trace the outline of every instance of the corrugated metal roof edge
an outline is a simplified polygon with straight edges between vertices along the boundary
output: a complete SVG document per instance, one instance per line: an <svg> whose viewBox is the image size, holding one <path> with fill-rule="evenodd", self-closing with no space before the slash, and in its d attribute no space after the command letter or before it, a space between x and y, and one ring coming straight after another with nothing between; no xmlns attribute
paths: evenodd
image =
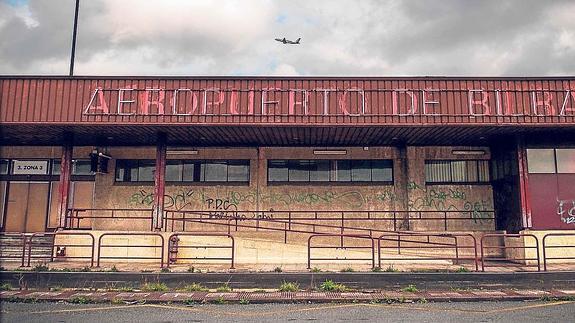
<svg viewBox="0 0 575 323"><path fill-rule="evenodd" d="M0 75L0 79L59 79L71 80L94 79L103 80L112 79L116 80L129 79L135 79L146 80L150 79L181 80L195 79L208 80L495 80L529 81L540 80L575 80L575 76L531 76L527 77L513 76L504 77L480 76L402 76L395 77L393 76L116 76L98 76L82 75L78 76L56 75Z"/></svg>

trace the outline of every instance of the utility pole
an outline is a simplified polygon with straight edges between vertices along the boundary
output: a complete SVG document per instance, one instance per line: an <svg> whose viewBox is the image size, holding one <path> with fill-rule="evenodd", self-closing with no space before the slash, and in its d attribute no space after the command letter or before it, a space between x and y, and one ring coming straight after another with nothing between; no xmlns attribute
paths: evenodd
<svg viewBox="0 0 575 323"><path fill-rule="evenodd" d="M74 72L75 49L76 45L77 27L78 22L79 6L79 0L76 0L75 7L75 13L73 29L72 45L71 50L71 54L70 67L69 76L73 76Z"/></svg>

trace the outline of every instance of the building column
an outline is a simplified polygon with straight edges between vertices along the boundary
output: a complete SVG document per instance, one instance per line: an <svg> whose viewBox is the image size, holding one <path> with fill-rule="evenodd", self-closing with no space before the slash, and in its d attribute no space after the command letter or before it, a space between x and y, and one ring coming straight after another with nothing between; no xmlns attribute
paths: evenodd
<svg viewBox="0 0 575 323"><path fill-rule="evenodd" d="M519 178L519 185L521 205L522 225L524 229L532 227L531 210L529 196L529 180L527 164L527 155L525 146L523 138L518 138L517 143L517 155Z"/></svg>
<svg viewBox="0 0 575 323"><path fill-rule="evenodd" d="M404 142L397 146L398 153L399 171L399 175L397 178L396 186L398 189L397 194L398 198L401 202L401 210L405 211L402 215L401 221L397 223L397 230L409 230L409 211L409 195L408 186L410 178L408 160L407 151L407 147Z"/></svg>
<svg viewBox="0 0 575 323"><path fill-rule="evenodd" d="M59 218L58 229L62 229L67 228L67 214L69 203L69 199L71 183L72 162L73 150L73 133L64 133L64 143L62 147L61 163L61 167L59 179L59 188L58 192L59 196L58 217Z"/></svg>
<svg viewBox="0 0 575 323"><path fill-rule="evenodd" d="M154 206L152 216L152 229L159 232L163 226L164 205L165 185L165 175L167 152L167 137L165 133L158 133L157 138L156 157L155 172L154 181L155 179L154 194Z"/></svg>

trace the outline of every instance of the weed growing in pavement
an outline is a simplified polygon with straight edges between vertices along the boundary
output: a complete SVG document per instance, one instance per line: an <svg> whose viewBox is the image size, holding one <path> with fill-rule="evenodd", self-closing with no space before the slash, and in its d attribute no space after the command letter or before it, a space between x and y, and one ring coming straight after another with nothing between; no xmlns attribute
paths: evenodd
<svg viewBox="0 0 575 323"><path fill-rule="evenodd" d="M352 272L356 271L354 269L350 267L345 267L347 268L343 268L340 272Z"/></svg>
<svg viewBox="0 0 575 323"><path fill-rule="evenodd" d="M336 283L331 280L326 280L320 285L320 289L323 291L334 292L344 292L348 289L347 288L344 284Z"/></svg>
<svg viewBox="0 0 575 323"><path fill-rule="evenodd" d="M295 282L289 282L283 281L279 288L278 287L278 291L283 292L295 292L299 290L299 284Z"/></svg>
<svg viewBox="0 0 575 323"><path fill-rule="evenodd" d="M417 298L417 303L423 304L428 303L428 300L425 298L419 298L418 300Z"/></svg>
<svg viewBox="0 0 575 323"><path fill-rule="evenodd" d="M119 272L119 271L114 264L110 269L109 271L112 272Z"/></svg>
<svg viewBox="0 0 575 323"><path fill-rule="evenodd" d="M455 270L456 273L460 273L469 272L469 271L470 270L465 267L462 266Z"/></svg>
<svg viewBox="0 0 575 323"><path fill-rule="evenodd" d="M187 299L183 301L184 304L188 306L194 305L198 303L194 300L190 299Z"/></svg>
<svg viewBox="0 0 575 323"><path fill-rule="evenodd" d="M279 267L275 267L273 271L279 273L281 273L283 271L281 267L277 266Z"/></svg>
<svg viewBox="0 0 575 323"><path fill-rule="evenodd" d="M257 289L252 292L260 293L264 293L268 292L264 289Z"/></svg>
<svg viewBox="0 0 575 323"><path fill-rule="evenodd" d="M395 268L391 265L389 265L385 270L385 272L399 272L399 270Z"/></svg>
<svg viewBox="0 0 575 323"><path fill-rule="evenodd" d="M313 267L311 270L312 274L313 273L321 272L321 269L317 267Z"/></svg>
<svg viewBox="0 0 575 323"><path fill-rule="evenodd" d="M192 273L196 272L195 271L195 267L194 266L190 266L187 270L187 272Z"/></svg>
<svg viewBox="0 0 575 323"><path fill-rule="evenodd" d="M108 291L128 292L132 292L135 290L132 287L128 286L119 286L121 287L113 288L108 289Z"/></svg>
<svg viewBox="0 0 575 323"><path fill-rule="evenodd" d="M414 284L409 284L408 286L401 289L401 291L406 292L414 293L418 292L418 290Z"/></svg>
<svg viewBox="0 0 575 323"><path fill-rule="evenodd" d="M251 302L249 300L245 299L240 299L239 304L242 305L247 305Z"/></svg>
<svg viewBox="0 0 575 323"><path fill-rule="evenodd" d="M215 304L226 304L226 300L221 296L217 298L214 301Z"/></svg>
<svg viewBox="0 0 575 323"><path fill-rule="evenodd" d="M45 264L38 264L34 267L33 267L32 271L42 272L50 270L49 269L49 267Z"/></svg>
<svg viewBox="0 0 575 323"><path fill-rule="evenodd" d="M192 283L183 287L182 290L188 292L199 292L208 291L209 289L203 286L199 283Z"/></svg>
<svg viewBox="0 0 575 323"><path fill-rule="evenodd" d="M146 292L154 291L158 291L162 292L167 291L169 290L166 284L164 283L146 283L141 287L142 291L148 291Z"/></svg>
<svg viewBox="0 0 575 323"><path fill-rule="evenodd" d="M111 304L115 305L119 305L124 304L124 301L122 299L116 298L112 298L110 302Z"/></svg>
<svg viewBox="0 0 575 323"><path fill-rule="evenodd" d="M374 267L370 270L373 272L381 272L382 270L382 268L378 266Z"/></svg>
<svg viewBox="0 0 575 323"><path fill-rule="evenodd" d="M77 304L87 304L92 302L92 300L86 297L82 296L77 296L79 297L75 297L71 298L67 301L68 303Z"/></svg>
<svg viewBox="0 0 575 323"><path fill-rule="evenodd" d="M48 289L51 291L62 291L63 289L63 287L58 285L54 286L53 286Z"/></svg>
<svg viewBox="0 0 575 323"><path fill-rule="evenodd" d="M7 291L12 289L12 287L10 283L4 283L0 285L0 290L3 291Z"/></svg>
<svg viewBox="0 0 575 323"><path fill-rule="evenodd" d="M91 268L87 266L84 267L78 270L80 272L91 272Z"/></svg>
<svg viewBox="0 0 575 323"><path fill-rule="evenodd" d="M217 287L216 291L219 292L231 292L232 290L232 288L230 287L228 283L224 283L226 284L221 285L218 287Z"/></svg>
<svg viewBox="0 0 575 323"><path fill-rule="evenodd" d="M163 273L169 273L171 272L169 268L165 267L161 269L160 272Z"/></svg>
<svg viewBox="0 0 575 323"><path fill-rule="evenodd" d="M567 296L555 297L547 295L544 295L539 298L540 301L548 302L567 301L575 301L575 296Z"/></svg>

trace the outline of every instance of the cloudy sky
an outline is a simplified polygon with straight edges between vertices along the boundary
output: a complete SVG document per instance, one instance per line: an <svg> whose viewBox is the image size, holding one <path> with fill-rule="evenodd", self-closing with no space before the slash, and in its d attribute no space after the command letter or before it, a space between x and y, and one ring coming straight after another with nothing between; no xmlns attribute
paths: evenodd
<svg viewBox="0 0 575 323"><path fill-rule="evenodd" d="M493 1L451 0L432 1L422 0L217 0L81 0L76 62L76 75L357 75L384 76L429 75L518 76L575 75L575 0L497 0ZM74 0L0 0L0 74L68 74L68 69L73 20ZM278 37L291 39L302 38L301 45L284 45L273 40Z"/></svg>

